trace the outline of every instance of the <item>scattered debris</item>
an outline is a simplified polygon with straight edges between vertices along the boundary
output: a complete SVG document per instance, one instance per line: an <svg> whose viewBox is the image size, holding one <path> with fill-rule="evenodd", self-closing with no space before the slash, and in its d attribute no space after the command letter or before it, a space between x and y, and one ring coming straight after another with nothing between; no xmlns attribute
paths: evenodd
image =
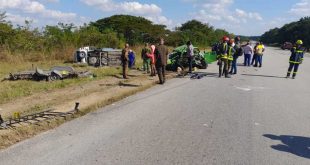
<svg viewBox="0 0 310 165"><path fill-rule="evenodd" d="M192 73L190 78L193 79L200 79L208 75L206 74L208 73L204 73L198 72L196 73Z"/></svg>
<svg viewBox="0 0 310 165"><path fill-rule="evenodd" d="M26 71L15 73L14 74L10 73L9 77L4 79L5 80L9 80L13 81L18 80L32 80L39 81L43 80L50 81L66 79L71 78L77 78L93 76L93 75L90 71L86 71L78 72L74 70L74 68L67 66L56 66L54 67L53 67L49 70L44 70L37 68L33 71Z"/></svg>
<svg viewBox="0 0 310 165"><path fill-rule="evenodd" d="M40 112L34 113L29 115L21 116L19 112L15 112L12 118L11 116L8 120L4 121L0 114L0 129L5 129L18 126L18 125L27 124L33 124L46 120L55 118L60 117L66 118L69 115L75 115L73 114L79 111L79 103L77 102L73 110L66 112L58 112L53 109L48 109Z"/></svg>

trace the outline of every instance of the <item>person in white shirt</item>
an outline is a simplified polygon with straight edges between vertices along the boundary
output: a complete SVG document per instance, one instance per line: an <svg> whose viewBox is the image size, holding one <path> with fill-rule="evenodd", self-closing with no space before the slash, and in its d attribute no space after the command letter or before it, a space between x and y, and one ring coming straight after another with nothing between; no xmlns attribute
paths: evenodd
<svg viewBox="0 0 310 165"><path fill-rule="evenodd" d="M243 47L244 53L244 66L250 66L251 62L251 58L253 53L253 49L251 45L250 46L250 42L248 42L246 46Z"/></svg>
<svg viewBox="0 0 310 165"><path fill-rule="evenodd" d="M190 40L189 42L188 40L187 45L187 54L189 66L189 73L192 73L192 62L194 54L194 48Z"/></svg>

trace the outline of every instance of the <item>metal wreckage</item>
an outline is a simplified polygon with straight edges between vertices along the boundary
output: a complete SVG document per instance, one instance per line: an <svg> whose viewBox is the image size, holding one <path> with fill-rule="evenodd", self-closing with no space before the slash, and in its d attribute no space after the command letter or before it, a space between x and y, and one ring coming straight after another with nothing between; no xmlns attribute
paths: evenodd
<svg viewBox="0 0 310 165"><path fill-rule="evenodd" d="M173 71L177 71L178 66L179 67L183 70L187 67L188 67L187 47L186 45L182 45L182 46L175 48L171 54L169 56L168 62L167 69ZM210 53L202 52L196 47L194 47L194 52L193 63L193 67L197 67L199 69L207 69L209 63L214 61L209 61L208 59L210 55Z"/></svg>
<svg viewBox="0 0 310 165"><path fill-rule="evenodd" d="M57 66L53 67L49 70L44 70L37 68L35 70L18 72L16 73L10 73L8 77L2 80L9 80L13 81L18 80L29 80L42 81L40 80L52 81L66 79L73 78L77 78L93 76L93 75L94 74L89 71L83 71L79 72L73 69L75 68L68 66Z"/></svg>

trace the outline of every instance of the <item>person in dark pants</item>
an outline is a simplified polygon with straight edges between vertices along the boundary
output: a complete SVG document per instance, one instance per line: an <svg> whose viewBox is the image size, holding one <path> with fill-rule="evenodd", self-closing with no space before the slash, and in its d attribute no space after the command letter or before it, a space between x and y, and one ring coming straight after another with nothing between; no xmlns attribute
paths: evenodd
<svg viewBox="0 0 310 165"><path fill-rule="evenodd" d="M228 47L229 49L228 44L229 38L226 36L224 36L222 40L223 40L221 44L219 46L217 53L217 57L219 68L219 77L222 77L223 73L225 76L225 78L230 78L230 75L227 73L229 73L228 69L229 65L228 60Z"/></svg>
<svg viewBox="0 0 310 165"><path fill-rule="evenodd" d="M127 75L128 69L128 59L129 59L128 57L130 49L129 48L129 44L127 43L126 42L125 47L122 51L121 59L122 63L122 74L124 79L128 79Z"/></svg>
<svg viewBox="0 0 310 165"><path fill-rule="evenodd" d="M235 43L234 39L230 39L228 44L228 48L227 61L227 73L230 69L231 70L232 63L234 54L235 54L235 48L234 50Z"/></svg>
<svg viewBox="0 0 310 165"><path fill-rule="evenodd" d="M164 44L164 40L162 37L160 40L160 44L156 47L155 52L155 65L158 75L160 84L164 84L166 80L165 73L166 75L166 67L167 63L168 49Z"/></svg>
<svg viewBox="0 0 310 165"><path fill-rule="evenodd" d="M291 55L289 61L290 64L288 70L286 79L287 78L289 78L291 74L293 69L294 69L292 78L295 79L296 76L299 68L299 65L302 64L305 50L302 46L303 43L302 40L297 40L296 43L296 47L293 47L291 50Z"/></svg>
<svg viewBox="0 0 310 165"><path fill-rule="evenodd" d="M151 60L148 56L148 55L151 51L149 47L149 44L147 43L145 43L145 47L142 49L141 53L141 57L143 61L143 71L147 71L145 72L150 73L150 60Z"/></svg>
<svg viewBox="0 0 310 165"><path fill-rule="evenodd" d="M265 51L265 48L263 44L262 43L261 41L256 47L255 51L257 55L256 58L254 67L258 67L256 66L262 67L263 52Z"/></svg>
<svg viewBox="0 0 310 165"><path fill-rule="evenodd" d="M240 37L235 37L235 44L234 48L235 52L233 56L232 67L230 73L231 74L237 74L237 61L238 57L243 55L243 49L241 47L240 41Z"/></svg>
<svg viewBox="0 0 310 165"><path fill-rule="evenodd" d="M194 54L194 48L190 40L189 42L188 40L187 45L187 55L189 67L189 73L192 73L192 62Z"/></svg>
<svg viewBox="0 0 310 165"><path fill-rule="evenodd" d="M245 45L243 49L244 51L244 66L250 66L251 58L251 57L253 53L253 49L250 44L250 42L248 42L246 46Z"/></svg>
<svg viewBox="0 0 310 165"><path fill-rule="evenodd" d="M259 44L260 43L256 43L256 45L254 47L254 53L251 63L251 65L257 65L257 54L256 49ZM255 62L255 63L254 64L254 62Z"/></svg>

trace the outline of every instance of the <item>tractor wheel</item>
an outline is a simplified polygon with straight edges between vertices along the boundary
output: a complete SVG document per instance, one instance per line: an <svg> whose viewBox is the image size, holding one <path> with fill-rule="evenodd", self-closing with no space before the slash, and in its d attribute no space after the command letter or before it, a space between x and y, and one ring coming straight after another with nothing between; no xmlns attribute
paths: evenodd
<svg viewBox="0 0 310 165"><path fill-rule="evenodd" d="M109 60L107 58L103 57L101 59L101 64L105 66L108 66L108 62Z"/></svg>
<svg viewBox="0 0 310 165"><path fill-rule="evenodd" d="M97 57L89 57L89 61L88 61L90 65L96 65L98 60Z"/></svg>
<svg viewBox="0 0 310 165"><path fill-rule="evenodd" d="M200 69L207 69L208 65L205 60L206 59L201 59L201 62L200 60L201 64Z"/></svg>
<svg viewBox="0 0 310 165"><path fill-rule="evenodd" d="M51 81L59 80L62 78L60 76L54 73L52 73L49 77L50 82Z"/></svg>
<svg viewBox="0 0 310 165"><path fill-rule="evenodd" d="M84 52L80 52L79 56L81 59L86 57L86 53Z"/></svg>

